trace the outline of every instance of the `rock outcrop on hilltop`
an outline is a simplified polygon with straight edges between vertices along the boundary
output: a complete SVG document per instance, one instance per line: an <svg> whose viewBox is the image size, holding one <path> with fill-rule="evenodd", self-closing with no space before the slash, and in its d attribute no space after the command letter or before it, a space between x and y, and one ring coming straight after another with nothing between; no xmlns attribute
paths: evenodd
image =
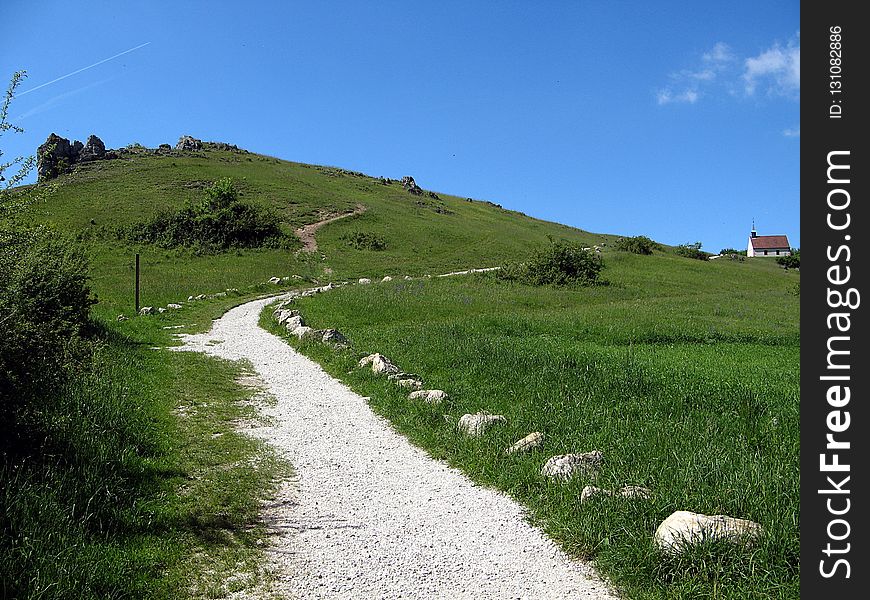
<svg viewBox="0 0 870 600"><path fill-rule="evenodd" d="M107 151L101 139L95 135L90 135L84 145L79 140L71 141L52 132L43 144L37 148L37 169L39 182L54 178L63 173L69 172L75 164L117 157L117 153L113 151Z"/></svg>
<svg viewBox="0 0 870 600"><path fill-rule="evenodd" d="M167 155L172 153L205 150L219 150L237 152L246 152L237 146L221 142L204 142L189 135L182 136L173 148L168 144L160 144L157 149L150 149L137 144L114 150L107 150L101 139L95 135L90 135L84 144L77 140L71 141L52 132L46 140L37 150L37 168L39 182L52 179L63 173L70 172L76 164L99 160L120 158L126 155L149 154Z"/></svg>

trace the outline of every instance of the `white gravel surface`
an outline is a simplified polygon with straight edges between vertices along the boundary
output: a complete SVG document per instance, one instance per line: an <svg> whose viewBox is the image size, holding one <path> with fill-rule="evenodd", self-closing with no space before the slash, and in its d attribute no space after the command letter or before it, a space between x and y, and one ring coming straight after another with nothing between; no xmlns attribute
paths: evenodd
<svg viewBox="0 0 870 600"><path fill-rule="evenodd" d="M183 335L184 348L230 359L248 359L278 405L262 408L273 424L252 430L292 463L299 479L282 486L278 498L265 509L264 516L274 534L269 556L277 575L275 590L292 598L323 598L404 599L616 598L588 565L568 558L551 540L525 520L523 507L502 493L473 484L464 474L431 457L392 429L387 421L373 413L365 400L277 337L258 327L259 313L273 298L250 302L228 311L205 335Z"/></svg>

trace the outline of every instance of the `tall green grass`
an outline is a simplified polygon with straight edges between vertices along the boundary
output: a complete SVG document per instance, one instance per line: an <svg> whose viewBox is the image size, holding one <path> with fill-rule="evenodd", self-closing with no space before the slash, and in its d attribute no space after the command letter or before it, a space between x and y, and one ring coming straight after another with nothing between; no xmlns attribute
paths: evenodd
<svg viewBox="0 0 870 600"><path fill-rule="evenodd" d="M35 442L29 450L0 458L0 598L161 598L222 597L241 588L252 587L268 577L261 562L259 542L265 535L258 519L260 500L269 496L284 468L262 444L236 431L240 419L255 422L258 418L249 400L254 392L234 382L244 367L195 354L160 351L107 330L97 338L91 368L31 402L19 424ZM152 339L167 338L161 322L171 322L172 316L151 323Z"/></svg>
<svg viewBox="0 0 870 600"><path fill-rule="evenodd" d="M789 293L786 275L753 267L629 255L603 273L613 284L604 288L533 288L484 277L400 281L341 289L297 302L309 326L338 328L354 342L351 350L339 352L305 341L300 348L370 399L373 407L413 441L466 472L477 481L506 491L528 506L531 516L572 555L591 558L631 598L785 598L798 596L798 533L799 365L798 300ZM683 558L667 559L656 550L651 539L657 525L675 509L728 515L760 521L767 533L754 548L743 549L724 544L703 546ZM652 489L651 500L626 501L602 498L580 504L580 491L592 481L581 479L557 485L539 476L540 467L550 455L601 450L606 460L595 485L611 489L638 484ZM376 351L386 354L404 369L422 376L428 388L447 390L451 402L439 408L412 402L390 382L354 365L361 355ZM507 416L507 424L477 439L462 437L454 425L461 415L482 410ZM527 454L507 457L502 450L533 430L545 433L544 448ZM686 274L678 261L695 264L709 270ZM642 270L624 268L646 259L650 274ZM264 312L263 324L279 331ZM672 291L694 278L680 295ZM749 284L739 290L732 287L736 280ZM673 269L676 282L661 276Z"/></svg>

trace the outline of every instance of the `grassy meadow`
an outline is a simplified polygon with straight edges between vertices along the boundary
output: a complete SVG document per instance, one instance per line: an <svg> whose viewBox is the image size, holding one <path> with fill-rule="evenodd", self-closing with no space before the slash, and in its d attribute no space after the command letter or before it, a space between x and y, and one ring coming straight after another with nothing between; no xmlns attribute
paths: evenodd
<svg viewBox="0 0 870 600"><path fill-rule="evenodd" d="M664 255L644 256L615 253L605 256L608 285L570 289L536 288L500 281L491 275L398 281L344 288L295 302L312 328L336 327L352 340L352 349L336 353L314 342L293 342L332 373L371 399L372 406L417 444L468 473L475 481L507 491L528 507L533 518L572 555L591 558L631 598L786 598L798 596L799 512L799 359L798 298L791 292L797 277L768 262L701 262ZM750 550L708 544L680 559L665 559L652 545L652 535L659 523L676 509L753 519L764 526L767 534ZM638 484L652 489L651 500L579 499L582 488L591 482L580 478L563 485L547 482L538 472L551 455L601 450L606 461L595 485L609 489ZM451 400L440 408L410 401L393 383L354 366L360 356L377 350L404 369L422 376L426 388L446 390ZM478 439L462 437L454 426L462 415L483 410L507 416L507 422ZM524 455L504 456L503 449L534 430L545 434L544 447ZM281 333L266 311L262 323Z"/></svg>
<svg viewBox="0 0 870 600"><path fill-rule="evenodd" d="M263 581L257 507L285 470L264 447L235 432L235 423L255 418L248 390L235 383L244 366L160 348L173 344L172 333L202 331L232 305L295 285L391 275L393 282L343 288L298 302L310 326L338 328L354 342L351 350L339 354L306 342L299 348L364 395L411 440L466 472L476 481L505 490L527 506L533 519L575 556L590 557L631 598L788 598L798 594L798 461L799 299L793 292L800 276L764 259L704 262L675 256L669 247L646 257L612 250L616 237L541 221L484 201L448 196L413 196L394 183L334 168L300 164L245 152L208 150L167 155L133 151L121 159L86 163L35 190L40 199L18 217L77 239L90 259L90 284L99 302L90 311L101 331L94 371L68 390L59 390L41 426L57 449L40 460L4 472L4 503L11 508L2 550L3 582L21 598L223 597ZM318 253L263 248L207 253L128 242L115 231L201 199L207 187L224 176L233 178L242 200L278 211L284 232L364 204L366 211L318 230ZM550 237L603 247L605 285L576 288L529 287L487 275L427 279L421 276L520 260ZM681 559L665 559L652 548L651 535L661 520L677 508L758 520L768 532L752 549L705 546ZM644 485L654 492L649 501L578 500L584 481L558 485L541 480L539 469L549 455L594 450L605 454L598 486ZM380 351L452 398L439 409L412 404L393 385L353 367L361 355ZM457 435L454 423L463 413L483 410L506 415L508 422L475 441ZM133 255L141 253L142 306L182 302L182 310L133 318ZM545 434L544 449L507 458L502 449L535 429ZM382 250L356 248L347 240L360 232L385 242ZM235 287L226 297L187 302L187 296L221 293ZM295 274L306 279L275 286L266 280ZM425 189L426 173L412 173Z"/></svg>

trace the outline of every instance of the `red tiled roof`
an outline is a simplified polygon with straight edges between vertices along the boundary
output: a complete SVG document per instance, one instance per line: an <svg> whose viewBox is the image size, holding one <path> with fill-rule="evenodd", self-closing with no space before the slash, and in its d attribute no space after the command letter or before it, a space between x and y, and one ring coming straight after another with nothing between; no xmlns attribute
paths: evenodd
<svg viewBox="0 0 870 600"><path fill-rule="evenodd" d="M750 238L753 249L791 249L786 235L774 235L772 236L758 236L754 238Z"/></svg>

